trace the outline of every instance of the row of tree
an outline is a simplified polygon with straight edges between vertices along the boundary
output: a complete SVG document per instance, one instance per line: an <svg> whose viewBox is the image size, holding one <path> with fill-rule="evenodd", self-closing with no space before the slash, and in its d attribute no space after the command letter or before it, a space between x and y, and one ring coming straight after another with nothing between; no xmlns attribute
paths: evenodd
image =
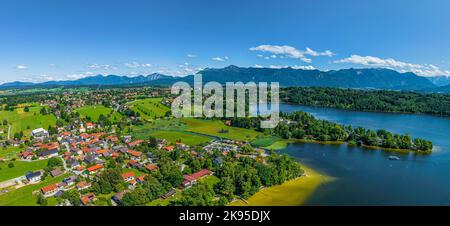
<svg viewBox="0 0 450 226"><path fill-rule="evenodd" d="M450 95L442 94L428 94L413 92L405 92L381 90L374 91L351 89L328 88L310 87L291 87L280 90L280 98L287 102L304 105L326 107L362 111L393 112L434 114L444 116L450 116Z"/></svg>
<svg viewBox="0 0 450 226"><path fill-rule="evenodd" d="M409 134L394 134L385 130L379 130L377 131L360 127L354 128L351 126L345 126L324 120L318 120L308 113L298 111L290 114L280 113L280 115L283 120L275 129L260 129L260 118L236 118L232 119L232 125L237 127L250 128L261 130L268 134L278 136L287 139L291 138L321 141L342 141L354 144L396 149L404 149L420 151L431 151L433 147L432 142L421 138L412 139Z"/></svg>

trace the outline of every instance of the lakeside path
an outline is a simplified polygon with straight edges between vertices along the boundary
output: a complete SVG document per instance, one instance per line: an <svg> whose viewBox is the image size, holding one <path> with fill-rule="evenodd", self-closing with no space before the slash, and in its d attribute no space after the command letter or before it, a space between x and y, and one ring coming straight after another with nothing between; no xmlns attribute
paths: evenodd
<svg viewBox="0 0 450 226"><path fill-rule="evenodd" d="M305 172L305 175L293 180L285 182L281 185L278 185L262 189L254 195L247 199L248 204L241 200L236 200L230 203L229 206L302 206L320 185L331 182L336 179L323 174L322 174L302 164L302 168Z"/></svg>

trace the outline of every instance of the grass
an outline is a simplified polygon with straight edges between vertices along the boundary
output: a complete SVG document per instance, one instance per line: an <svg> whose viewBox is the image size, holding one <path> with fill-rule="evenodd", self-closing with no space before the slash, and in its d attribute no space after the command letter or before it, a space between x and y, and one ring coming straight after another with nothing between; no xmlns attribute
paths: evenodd
<svg viewBox="0 0 450 226"><path fill-rule="evenodd" d="M285 182L281 185L274 186L262 189L254 195L249 198L246 203L241 200L237 200L230 203L230 206L299 206L304 204L307 200L319 186L325 183L331 182L334 178L321 174L308 167L302 166L303 170L304 170L306 175L290 181Z"/></svg>
<svg viewBox="0 0 450 226"><path fill-rule="evenodd" d="M191 118L183 118L181 121L187 125L187 131L210 135L213 136L241 141L251 141L255 139L262 134L259 132L249 129L239 128L227 126L220 120L207 120ZM225 130L229 132L224 133L220 133L220 130Z"/></svg>
<svg viewBox="0 0 450 226"><path fill-rule="evenodd" d="M214 187L214 185L220 182L220 179L217 177L213 175L209 176L205 178L200 179L200 183L205 183L209 185L210 187Z"/></svg>
<svg viewBox="0 0 450 226"><path fill-rule="evenodd" d="M278 150L285 149L288 145L289 144L295 141L289 140L278 140L280 141L276 141L269 145L264 147L265 149L274 150Z"/></svg>
<svg viewBox="0 0 450 226"><path fill-rule="evenodd" d="M161 130L159 131L155 131L148 134L148 135L153 136L153 137L162 139L163 138L173 143L180 141L181 142L186 144L190 146L195 146L206 143L212 140L211 138L204 136L181 131L165 131Z"/></svg>
<svg viewBox="0 0 450 226"><path fill-rule="evenodd" d="M17 157L17 154L23 150L25 149L23 148L11 146L5 146L7 147L0 148L0 158L7 159L9 159Z"/></svg>
<svg viewBox="0 0 450 226"><path fill-rule="evenodd" d="M45 115L41 115L40 111L42 107L35 103L29 103L20 105L12 111L0 111L0 121L2 122L6 119L11 125L11 139L15 132L23 131L25 137L30 137L30 131L37 128L41 128L47 129L50 125L52 126L56 124L56 118L53 114ZM2 134L5 139L7 138L8 129L8 125L1 125L2 130L3 128L4 133ZM25 106L29 106L29 112L24 111Z"/></svg>
<svg viewBox="0 0 450 226"><path fill-rule="evenodd" d="M151 120L157 118L164 117L165 115L170 109L166 106L160 103L162 99L163 98L148 98L146 99L133 101L129 103L128 104L131 110L135 111L140 113L142 118L146 120Z"/></svg>
<svg viewBox="0 0 450 226"><path fill-rule="evenodd" d="M15 190L13 190L5 194L0 195L0 206L37 206L37 196L32 193L35 191L37 191L43 187L52 184L62 181L62 179L68 176L70 174L65 174L54 178L50 177L47 177L46 180L41 182L37 184L28 185ZM56 198L48 198L48 205L56 205Z"/></svg>
<svg viewBox="0 0 450 226"><path fill-rule="evenodd" d="M266 147L271 145L275 143L276 142L281 140L281 138L270 136L266 136L268 137L261 137L256 139L251 142L252 145L258 147Z"/></svg>
<svg viewBox="0 0 450 226"><path fill-rule="evenodd" d="M97 122L100 115L102 114L105 116L109 116L109 120L112 122L117 122L121 119L122 115L119 113L108 107L106 107L102 105L93 105L91 106L86 106L76 109L76 112L79 112L81 117L83 118L87 118L87 117L91 118L92 121Z"/></svg>
<svg viewBox="0 0 450 226"><path fill-rule="evenodd" d="M155 200L145 205L148 206L168 206L170 202L170 201L175 200L182 197L182 192L180 190L176 190L178 191L172 196L166 199L164 199L160 198Z"/></svg>
<svg viewBox="0 0 450 226"><path fill-rule="evenodd" d="M9 169L8 165L10 161L7 161L0 163L0 181L4 181L25 175L26 172L39 170L45 168L47 165L48 160L42 160L38 161L27 162L23 161L12 161L14 163L14 167Z"/></svg>

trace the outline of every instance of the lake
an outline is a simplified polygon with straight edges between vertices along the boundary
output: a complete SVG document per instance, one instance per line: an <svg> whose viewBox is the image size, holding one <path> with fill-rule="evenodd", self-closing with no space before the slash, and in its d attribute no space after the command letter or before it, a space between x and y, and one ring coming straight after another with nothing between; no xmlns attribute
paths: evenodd
<svg viewBox="0 0 450 226"><path fill-rule="evenodd" d="M280 104L280 110L284 112L301 111L309 112L317 118L332 121L337 123L374 129L384 129L396 133L408 133L413 137L425 138L432 141L435 147L434 153L427 155L410 153L406 154L367 149L359 147L352 147L345 145L326 145L310 143L293 143L280 152L286 153L318 171L329 175L338 178L336 181L320 186L307 201L305 205L450 205L450 118L425 115L363 112L349 111L326 108L321 108L284 104ZM389 155L399 155L400 160L388 160Z"/></svg>

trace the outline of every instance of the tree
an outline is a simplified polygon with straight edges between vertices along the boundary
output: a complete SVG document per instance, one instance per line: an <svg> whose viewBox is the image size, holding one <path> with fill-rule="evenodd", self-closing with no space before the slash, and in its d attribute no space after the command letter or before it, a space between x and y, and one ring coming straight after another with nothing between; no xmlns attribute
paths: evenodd
<svg viewBox="0 0 450 226"><path fill-rule="evenodd" d="M56 157L52 158L51 157L48 161L47 166L49 168L59 167L63 166L63 163L61 159Z"/></svg>
<svg viewBox="0 0 450 226"><path fill-rule="evenodd" d="M168 182L173 186L178 186L183 180L183 176L179 168L174 161L169 160L169 161L166 162L161 164L160 172L162 176L163 180L167 181Z"/></svg>
<svg viewBox="0 0 450 226"><path fill-rule="evenodd" d="M47 199L40 193L39 192L37 199L37 204L41 206L47 206L48 204Z"/></svg>
<svg viewBox="0 0 450 226"><path fill-rule="evenodd" d="M24 112L29 112L29 107L27 106L24 107Z"/></svg>
<svg viewBox="0 0 450 226"><path fill-rule="evenodd" d="M148 143L149 147L154 148L156 148L158 144L157 139L155 137L151 136L149 136L149 141Z"/></svg>
<svg viewBox="0 0 450 226"><path fill-rule="evenodd" d="M14 168L15 166L13 162L9 162L8 164L8 168Z"/></svg>

